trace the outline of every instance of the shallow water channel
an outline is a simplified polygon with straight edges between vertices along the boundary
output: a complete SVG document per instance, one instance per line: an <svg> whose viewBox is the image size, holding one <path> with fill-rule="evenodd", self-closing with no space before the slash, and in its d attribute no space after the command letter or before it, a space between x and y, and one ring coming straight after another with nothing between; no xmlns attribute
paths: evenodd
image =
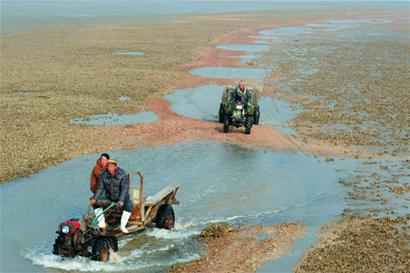
<svg viewBox="0 0 410 273"><path fill-rule="evenodd" d="M167 99L171 102L173 111L181 115L209 121L218 121L218 112L224 86L218 85L207 85L194 88L180 89L165 97ZM261 124L269 124L282 133L292 135L296 135L296 133L290 126L291 120L299 113L303 111L303 105L298 103L294 103L281 99L274 99L270 97L262 96L259 102L261 113L260 119Z"/></svg>
<svg viewBox="0 0 410 273"><path fill-rule="evenodd" d="M284 221L301 221L310 229L316 230L327 221L337 218L346 205L344 187L337 182L339 178L344 178L370 171L368 166L362 165L360 161L349 159L337 159L329 163L325 158L298 154L246 149L233 145L210 142L189 142L163 145L150 148L143 148L132 151L122 151L110 152L125 170L131 173L133 184L137 184L135 172L140 169L145 177L145 193L150 196L169 184L179 182L183 185L177 195L182 205L175 206L176 216L176 230L168 231L151 228L144 232L121 240L121 247L116 259L105 264L91 261L85 258L65 259L52 255L51 250L56 228L60 221L73 217L81 217L85 210L90 193L88 187L90 171L94 164L97 154L82 156L47 169L29 177L18 179L0 187L1 191L1 233L6 234L1 245L3 268L7 271L30 271L49 272L58 269L77 271L165 272L170 265L199 258L205 248L193 238L205 226L218 221L226 221L238 225L277 224ZM287 263L292 268L295 259Z"/></svg>
<svg viewBox="0 0 410 273"><path fill-rule="evenodd" d="M345 204L342 186L337 183L337 179L351 172L358 162L351 160L338 159L330 163L321 158L299 154L291 154L245 149L233 145L199 142L201 143L183 143L138 149L130 152L117 151L110 154L119 160L121 166L133 175L132 183L136 184L135 171L140 169L146 177L146 194L153 194L169 184L179 182L183 184L177 196L182 205L176 206L176 230L170 231L151 229L136 236L123 239L117 261L111 261L107 264L92 262L84 258L64 259L50 254L58 222L71 217L81 217L87 207L87 200L90 195L88 187L90 171L95 162L96 154L79 157L47 169L29 177L20 179L1 186L1 213L2 233L7 235L3 240L1 245L5 270L48 271L53 268L78 271L132 271L140 269L146 272L165 271L170 264L198 258L204 248L193 238L204 226L217 221L229 221L234 224L275 224L285 221L303 221L307 225L318 226L338 216Z"/></svg>

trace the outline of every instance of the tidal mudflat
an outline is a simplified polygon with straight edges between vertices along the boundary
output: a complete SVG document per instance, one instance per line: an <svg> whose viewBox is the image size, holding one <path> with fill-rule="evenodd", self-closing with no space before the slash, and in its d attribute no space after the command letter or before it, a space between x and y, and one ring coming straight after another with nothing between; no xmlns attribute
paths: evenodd
<svg viewBox="0 0 410 273"><path fill-rule="evenodd" d="M389 14L381 4L376 7L362 6L358 9L343 7L314 10L289 10L278 13L234 14L180 16L157 21L144 20L119 24L109 23L39 30L1 38L2 69L0 112L3 117L1 129L2 154L1 182L11 182L1 186L2 215L11 225L1 227L10 236L2 238L3 246L7 246L5 271L126 271L164 272L177 263L183 263L180 268L208 269L212 260L225 272L276 271L333 271L332 265L344 262L340 272L354 272L358 264L345 250L355 248L355 257L365 257L372 266L393 268L399 273L406 264L408 233L408 117L406 111L409 61L408 18L391 4ZM181 206L176 208L178 226L170 232L151 229L137 238L121 241L122 251L107 264L98 264L83 259L65 260L49 254L51 235L60 219L83 214L83 201L88 199L87 180L96 156L102 151L108 151L121 160L122 167L132 171L140 167L147 177L147 195L176 180L182 180ZM267 111L249 138L239 130L226 135L220 133L220 125L214 120L222 86L249 75L256 71L251 80L264 85L262 105ZM103 126L69 124L72 119L110 112L125 116L146 111L155 113L156 119L150 122L115 125L111 119ZM212 224L223 221L232 226L222 244L197 238ZM241 242L248 245L247 252L260 251L258 255L238 256ZM320 231L330 221L336 232L327 238L327 226ZM223 261L235 261L239 256L243 262L234 266ZM80 189L82 193L68 197L64 192L76 192ZM126 55L113 54L120 49L127 49ZM133 56L133 50L144 52L143 56ZM25 215L25 225L15 215ZM31 215L25 213L27 207L33 209ZM47 220L38 222L39 213ZM21 205L15 206L15 200L21 200ZM243 236L249 230L251 237Z"/></svg>

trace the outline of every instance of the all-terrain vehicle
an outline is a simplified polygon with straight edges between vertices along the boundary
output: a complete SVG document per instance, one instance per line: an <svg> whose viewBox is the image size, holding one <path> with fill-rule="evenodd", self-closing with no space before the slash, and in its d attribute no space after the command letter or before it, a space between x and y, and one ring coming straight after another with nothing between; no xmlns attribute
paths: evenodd
<svg viewBox="0 0 410 273"><path fill-rule="evenodd" d="M260 96L261 89L256 86L247 86L247 92L252 92L252 100L251 102L254 106L254 111L250 112L246 111L246 107L243 102L237 101L231 101L232 94L235 90L237 86L228 86L224 88L222 95L222 100L220 104L219 113L219 122L224 123L223 130L225 133L229 133L229 126L232 125L238 128L244 125L246 134L251 134L251 129L253 124L259 124L260 114L260 108L258 103ZM233 103L233 109L232 113L228 113L229 103Z"/></svg>
<svg viewBox="0 0 410 273"><path fill-rule="evenodd" d="M155 224L157 228L169 229L174 228L175 216L172 204L179 204L175 196L180 184L168 186L153 196L146 198L143 195L143 178L140 172L137 172L140 179L140 189L130 189L130 195L134 204L132 214L128 222L127 230L130 234L125 234L120 231L119 225L123 209L113 202L101 201L97 201L97 205L102 207L107 226L106 230L99 230L97 218L101 215L95 215L95 213L90 213L90 206L88 206L87 212L83 217L81 221L74 218L60 223L56 232L58 235L53 246L53 254L65 257L85 256L97 261L108 261L110 254L110 250L118 252L118 238L127 235L131 235L143 230L148 226Z"/></svg>

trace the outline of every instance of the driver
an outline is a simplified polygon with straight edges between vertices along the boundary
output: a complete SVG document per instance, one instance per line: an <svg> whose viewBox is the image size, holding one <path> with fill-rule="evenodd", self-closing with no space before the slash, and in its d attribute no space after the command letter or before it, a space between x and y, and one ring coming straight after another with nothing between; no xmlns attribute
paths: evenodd
<svg viewBox="0 0 410 273"><path fill-rule="evenodd" d="M107 167L101 174L98 181L97 189L93 197L90 201L90 205L95 205L98 199L103 196L112 202L117 202L119 206L124 208L121 219L120 228L121 232L126 233L130 232L126 229L126 225L131 215L132 209L132 205L129 194L129 186L127 176L124 170L120 168L115 160L111 159L107 161ZM100 228L105 229L106 227L104 215L98 218L98 224ZM97 215L102 212L102 208L96 208L95 212Z"/></svg>
<svg viewBox="0 0 410 273"><path fill-rule="evenodd" d="M231 94L231 102L229 105L228 113L232 113L233 111L233 107L236 102L240 102L244 104L246 113L253 113L253 109L252 98L253 94L252 91L247 88L247 87L242 80Z"/></svg>

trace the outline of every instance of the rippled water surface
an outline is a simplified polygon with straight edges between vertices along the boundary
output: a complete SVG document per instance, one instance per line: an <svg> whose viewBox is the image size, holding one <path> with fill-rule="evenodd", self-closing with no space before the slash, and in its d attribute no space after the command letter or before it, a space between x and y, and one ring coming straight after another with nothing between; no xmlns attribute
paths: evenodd
<svg viewBox="0 0 410 273"><path fill-rule="evenodd" d="M359 163L353 160L337 159L332 162L326 162L324 158L304 155L244 149L237 146L210 142L195 142L159 146L152 148L144 148L128 152L120 151L111 153L112 157L117 158L121 166L133 176L132 183L136 185L135 172L140 169L145 176L145 187L147 195L155 193L171 183L179 182L183 184L177 196L182 205L175 206L176 216L176 229L172 231L151 229L136 236L123 239L117 259L106 264L92 262L84 258L64 259L51 255L51 249L55 234L55 229L60 221L73 217L81 217L85 210L90 193L88 188L90 172L98 155L89 155L76 158L26 178L19 179L1 187L1 213L2 232L9 235L3 238L1 246L5 270L15 269L37 271L47 271L51 268L80 271L125 271L141 269L145 272L156 271L164 271L171 264L198 258L204 248L192 237L211 222L228 221L234 224L275 224L285 221L304 221L307 226L318 226L338 216L345 204L343 187L337 181L339 177L349 175Z"/></svg>

